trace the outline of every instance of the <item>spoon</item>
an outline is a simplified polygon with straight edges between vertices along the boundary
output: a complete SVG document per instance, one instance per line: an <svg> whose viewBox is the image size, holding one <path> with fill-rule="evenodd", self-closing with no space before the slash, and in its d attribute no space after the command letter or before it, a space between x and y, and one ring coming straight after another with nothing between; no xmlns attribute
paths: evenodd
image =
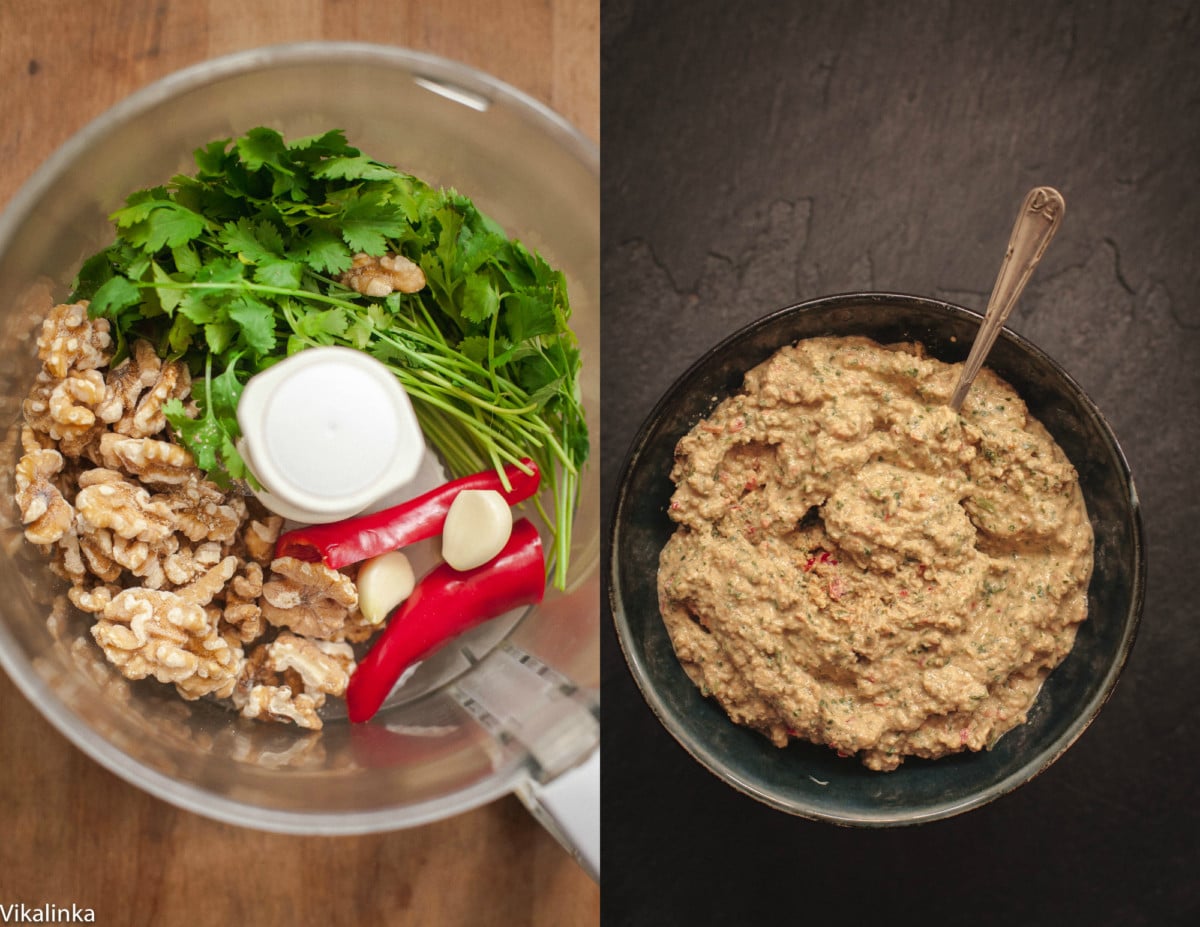
<svg viewBox="0 0 1200 927"><path fill-rule="evenodd" d="M1051 187L1041 186L1033 189L1027 194L1017 217L1000 270L987 306L984 319L963 369L950 402L950 407L956 412L960 411L970 387L982 366L1001 329L1060 224L1065 211L1065 203L1061 194Z"/></svg>

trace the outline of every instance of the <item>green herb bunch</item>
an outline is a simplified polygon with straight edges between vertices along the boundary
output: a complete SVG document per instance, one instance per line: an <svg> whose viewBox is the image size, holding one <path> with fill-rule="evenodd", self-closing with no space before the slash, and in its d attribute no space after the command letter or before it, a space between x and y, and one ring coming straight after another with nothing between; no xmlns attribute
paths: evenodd
<svg viewBox="0 0 1200 927"><path fill-rule="evenodd" d="M162 357L185 359L193 374L198 416L192 419L176 399L166 409L177 438L215 482L224 485L252 477L236 449L238 399L248 377L311 345L342 345L366 351L392 369L409 395L426 436L456 477L531 457L551 485L553 512L541 511L554 533L555 581L564 585L580 471L590 449L578 385L580 351L569 326L570 311L565 278L453 190L442 190L364 155L337 130L287 143L278 132L260 126L240 138L215 141L195 151L196 175L175 177L166 185L133 193L111 217L118 229L115 243L85 261L75 284L74 300L90 299L90 315L110 319L119 361L135 338L149 339ZM358 251L377 257L388 251L404 255L421 266L428 284L419 293L367 298L337 282Z"/></svg>

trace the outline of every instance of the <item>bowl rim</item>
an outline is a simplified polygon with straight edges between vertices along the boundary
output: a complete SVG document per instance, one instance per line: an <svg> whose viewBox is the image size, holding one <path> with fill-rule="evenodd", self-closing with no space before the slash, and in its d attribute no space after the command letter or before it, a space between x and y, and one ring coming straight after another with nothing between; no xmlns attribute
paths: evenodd
<svg viewBox="0 0 1200 927"><path fill-rule="evenodd" d="M622 513L627 502L631 478L662 415L679 393L733 344L784 318L806 312L875 304L891 304L928 309L973 321L977 327L984 319L980 313L943 300L896 292L864 291L820 296L777 309L740 327L708 349L671 383L643 420L628 449L618 478L608 535L606 576L608 604L622 654L639 690L656 718L681 747L714 776L760 803L798 817L844 826L889 827L918 824L948 818L986 804L1035 778L1064 754L1093 722L1114 691L1137 636L1144 606L1147 565L1141 507L1129 463L1105 415L1077 381L1053 358L1022 335L1005 326L999 335L1054 371L1097 420L1119 466L1130 504L1134 564L1131 595L1114 661L1108 667L1101 687L1060 737L996 783L961 800L937 803L915 810L834 813L783 799L743 779L703 742L672 722L672 713L656 689L626 617L619 574Z"/></svg>
<svg viewBox="0 0 1200 927"><path fill-rule="evenodd" d="M93 144L129 120L184 92L251 71L318 63L368 63L398 67L421 78L451 92L457 90L524 113L558 145L598 178L600 166L599 146L549 106L504 81L474 67L443 56L406 47L355 41L305 41L262 45L202 60L174 71L128 94L78 129L32 172L0 212L0 253L5 252L32 209L64 170L84 156ZM528 762L514 758L477 783L446 796L360 812L282 811L214 794L202 787L181 781L137 761L86 724L48 685L20 651L4 621L0 621L0 664L19 691L41 715L82 752L125 781L177 807L221 822L271 832L304 835L350 835L382 832L423 825L479 807L513 792L528 773Z"/></svg>

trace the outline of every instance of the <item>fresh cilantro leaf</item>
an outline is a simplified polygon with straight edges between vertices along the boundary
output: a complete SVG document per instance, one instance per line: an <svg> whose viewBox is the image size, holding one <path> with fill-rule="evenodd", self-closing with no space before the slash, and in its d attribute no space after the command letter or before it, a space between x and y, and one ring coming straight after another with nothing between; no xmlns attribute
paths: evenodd
<svg viewBox="0 0 1200 927"><path fill-rule="evenodd" d="M538 336L555 333L558 328L558 319L554 310L554 300L553 293L534 287L523 287L521 290L506 297L504 303L504 321L511 339L515 342L519 343Z"/></svg>
<svg viewBox="0 0 1200 927"><path fill-rule="evenodd" d="M272 221L264 220L255 225L256 236L258 240L271 255L283 256L285 248L283 238L279 228Z"/></svg>
<svg viewBox="0 0 1200 927"><path fill-rule="evenodd" d="M168 315L173 314L183 297L183 291L172 284L176 283L167 272L156 263L152 262L151 268L154 282L159 285L156 289L157 296L162 310Z"/></svg>
<svg viewBox="0 0 1200 927"><path fill-rule="evenodd" d="M269 222L253 222L249 217L241 217L235 222L226 223L217 237L226 251L236 255L252 264L256 264L282 257L283 253L282 239L277 229Z"/></svg>
<svg viewBox="0 0 1200 927"><path fill-rule="evenodd" d="M341 213L342 235L350 249L372 255L382 255L387 249L387 237L401 234L405 226L403 218L385 202L380 193L368 193L350 200Z"/></svg>
<svg viewBox="0 0 1200 927"><path fill-rule="evenodd" d="M131 264L146 257L140 249L135 248L123 238L119 237L116 241L105 250L112 265L114 271L128 277L135 278L136 274L130 272Z"/></svg>
<svg viewBox="0 0 1200 927"><path fill-rule="evenodd" d="M554 403L560 396L564 380L562 376L557 376L530 394L530 401L539 408L543 408Z"/></svg>
<svg viewBox="0 0 1200 927"><path fill-rule="evenodd" d="M434 214L434 218L439 228L436 251L436 255L443 268L449 269L458 267L458 236L462 226L463 218L461 214L452 208L446 207L439 210Z"/></svg>
<svg viewBox="0 0 1200 927"><path fill-rule="evenodd" d="M232 343L240 329L239 323L227 319L214 321L204 325L205 339L209 349L214 354L222 354Z"/></svg>
<svg viewBox="0 0 1200 927"><path fill-rule="evenodd" d="M126 198L126 206L110 214L109 218L121 228L127 228L147 219L153 211L165 204L171 204L169 192L165 187L160 186L136 192Z"/></svg>
<svg viewBox="0 0 1200 927"><path fill-rule="evenodd" d="M178 314L188 319L197 325L201 325L217 321L220 317L220 303L225 295L221 292L201 289L191 289L184 291L177 307Z"/></svg>
<svg viewBox="0 0 1200 927"><path fill-rule="evenodd" d="M186 277L194 277L201 267L200 257L190 243L171 249L176 271Z"/></svg>
<svg viewBox="0 0 1200 927"><path fill-rule="evenodd" d="M290 152L305 151L312 151L324 154L343 155L356 155L360 152L348 144L343 131L339 129L335 129L316 135L311 135L294 140L286 146Z"/></svg>
<svg viewBox="0 0 1200 927"><path fill-rule="evenodd" d="M236 411L244 386L237 374L238 366L242 355L238 354L229 358L223 371L211 379L211 393L213 405L218 417L224 419L228 430L235 435L240 434L236 424Z"/></svg>
<svg viewBox="0 0 1200 927"><path fill-rule="evenodd" d="M566 292L565 278L539 255L530 251L520 241L512 241L509 246L509 256L502 269L511 286L515 289L528 286L536 286Z"/></svg>
<svg viewBox="0 0 1200 927"><path fill-rule="evenodd" d="M399 368L408 366L406 354L394 345L386 341L374 341L367 347L366 351L377 360L387 365Z"/></svg>
<svg viewBox="0 0 1200 927"><path fill-rule="evenodd" d="M345 312L340 307L327 310L307 313L300 321L297 327L297 333L305 337L320 341L324 343L331 343L331 336L335 337L344 335L349 327L349 322Z"/></svg>
<svg viewBox="0 0 1200 927"><path fill-rule="evenodd" d="M387 312L377 303L369 303L365 314L367 319L376 330L385 331L392 327L392 322ZM393 294L389 298L396 297L394 305L389 305L393 313L399 309L399 294Z"/></svg>
<svg viewBox="0 0 1200 927"><path fill-rule="evenodd" d="M390 180L394 175L395 171L365 156L358 155L328 158L313 170L313 176L325 179L370 180Z"/></svg>
<svg viewBox="0 0 1200 927"><path fill-rule="evenodd" d="M195 281L199 283L230 283L235 282L243 278L245 268L237 258L214 258L203 265L195 276Z"/></svg>
<svg viewBox="0 0 1200 927"><path fill-rule="evenodd" d="M84 262L74 280L70 297L70 302L77 302L83 300L90 300L101 286L113 278L113 270L109 250L105 249L93 255Z"/></svg>
<svg viewBox="0 0 1200 927"><path fill-rule="evenodd" d="M141 291L124 276L113 276L96 291L89 306L89 313L94 317L114 317L122 310L141 303Z"/></svg>
<svg viewBox="0 0 1200 927"><path fill-rule="evenodd" d="M253 173L266 168L271 178L271 197L289 195L294 199L303 199L307 185L304 177L294 169L281 135L274 130L262 127L251 130L236 141L236 148L244 166Z"/></svg>
<svg viewBox="0 0 1200 927"><path fill-rule="evenodd" d="M242 161L249 170L255 171L266 165L277 169L288 170L281 164L281 158L287 150L282 137L277 131L264 127L259 127L250 130L247 134L236 141L236 149Z"/></svg>
<svg viewBox="0 0 1200 927"><path fill-rule="evenodd" d="M237 448L234 438L229 435L227 428L221 439L221 462L230 480L247 480L254 488L259 486L257 479L252 474Z"/></svg>
<svg viewBox="0 0 1200 927"><path fill-rule="evenodd" d="M211 376L211 359L207 362L204 379L198 382L193 396L200 411L199 417L191 418L180 399L171 399L163 405L165 415L180 442L190 449L197 463L217 485L228 489L234 479L252 478L234 443L240 434L235 411L244 385L237 378L236 368L238 357L234 356L221 374L215 377Z"/></svg>
<svg viewBox="0 0 1200 927"><path fill-rule="evenodd" d="M123 275L132 280L142 280L149 269L152 260L152 256L143 252L138 252L122 270Z"/></svg>
<svg viewBox="0 0 1200 927"><path fill-rule="evenodd" d="M543 404L547 396L547 389L553 385L556 389L563 376L563 372L556 368L544 354L539 353L531 356L516 366L517 374L517 383L528 393L532 396L541 396L542 400L538 404Z"/></svg>
<svg viewBox="0 0 1200 927"><path fill-rule="evenodd" d="M172 355L176 357L182 356L191 346L194 336L199 329L196 323L185 314L177 313L174 317L170 328L167 334L166 341Z"/></svg>
<svg viewBox="0 0 1200 927"><path fill-rule="evenodd" d="M485 364L488 358L491 341L488 337L481 335L473 335L463 338L458 345L458 351L470 360L478 364Z"/></svg>
<svg viewBox="0 0 1200 927"><path fill-rule="evenodd" d="M359 350L366 350L376 330L365 320L357 319L349 326L344 334L345 341L351 346Z"/></svg>
<svg viewBox="0 0 1200 927"><path fill-rule="evenodd" d="M403 239L413 241L423 240L426 234L421 227L422 214L427 211L425 203L432 197L437 197L424 184L414 183L414 178L399 173L394 174L386 195L388 200L403 216L410 228L406 229Z"/></svg>
<svg viewBox="0 0 1200 927"><path fill-rule="evenodd" d="M207 414L194 420L188 416L182 402L176 398L172 398L162 405L167 419L178 438L192 453L197 465L220 485L224 469L218 466L218 453L222 446L223 429L210 409ZM228 485L227 479L223 485Z"/></svg>
<svg viewBox="0 0 1200 927"><path fill-rule="evenodd" d="M573 417L572 427L566 429L565 449L572 460L586 461L590 453L590 445L589 434L581 413Z"/></svg>
<svg viewBox="0 0 1200 927"><path fill-rule="evenodd" d="M467 277L463 288L461 313L465 320L482 326L496 313L500 304L499 294L486 275L473 275Z"/></svg>
<svg viewBox="0 0 1200 927"><path fill-rule="evenodd" d="M207 217L214 226L237 218L242 214L245 204L243 199L224 187L200 181L193 177L176 175L171 182L175 202L182 206Z"/></svg>
<svg viewBox="0 0 1200 927"><path fill-rule="evenodd" d="M302 260L315 270L321 272L340 273L348 269L352 263L352 254L349 248L339 235L322 227L313 228L308 237L292 249L291 255Z"/></svg>
<svg viewBox="0 0 1200 927"><path fill-rule="evenodd" d="M485 263L495 257L503 249L507 249L508 240L499 226L472 206L461 210L463 221L458 235L456 272L464 276L474 273Z"/></svg>
<svg viewBox="0 0 1200 927"><path fill-rule="evenodd" d="M295 289L300 287L304 268L302 264L292 261L272 259L265 261L254 271L253 278L256 282L269 286Z"/></svg>
<svg viewBox="0 0 1200 927"><path fill-rule="evenodd" d="M215 140L204 146L195 150L193 156L200 174L216 177L221 175L226 161L226 151L231 140L227 138Z"/></svg>
<svg viewBox="0 0 1200 927"><path fill-rule="evenodd" d="M253 297L244 295L234 298L230 303L227 316L240 327L243 340L252 350L261 356L271 353L275 345L274 311L271 306Z"/></svg>
<svg viewBox="0 0 1200 927"><path fill-rule="evenodd" d="M128 226L126 233L127 240L151 254L166 246L173 248L178 247L196 238L204 231L206 224L202 216L176 203L157 203L145 218Z"/></svg>

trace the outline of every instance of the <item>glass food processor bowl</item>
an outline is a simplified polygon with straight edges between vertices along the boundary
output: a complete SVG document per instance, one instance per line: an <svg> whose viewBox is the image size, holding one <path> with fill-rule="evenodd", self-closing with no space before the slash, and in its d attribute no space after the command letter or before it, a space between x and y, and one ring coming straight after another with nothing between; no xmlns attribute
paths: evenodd
<svg viewBox="0 0 1200 927"><path fill-rule="evenodd" d="M350 43L310 43L263 48L212 60L169 76L126 99L76 134L33 175L0 218L0 349L6 359L0 391L0 433L5 434L0 503L0 662L27 698L75 744L118 776L174 804L223 821L281 832L343 834L389 830L443 818L515 791L545 820L539 798L550 783L597 763L599 698L599 480L596 466L584 469L567 589L549 589L542 605L492 621L425 662L370 723L357 725L331 717L320 732L246 720L209 701L186 702L153 679L130 683L113 670L91 639L85 617L69 607L43 556L24 540L11 489L22 403L38 367L34 342L41 319L54 302L62 302L83 259L113 240L108 216L130 192L193 170L192 151L204 144L266 124L291 139L341 127L353 146L437 185L454 187L566 274L583 361L582 386L595 460L599 441L599 158L597 148L546 107L491 77L443 59L396 48Z"/></svg>

